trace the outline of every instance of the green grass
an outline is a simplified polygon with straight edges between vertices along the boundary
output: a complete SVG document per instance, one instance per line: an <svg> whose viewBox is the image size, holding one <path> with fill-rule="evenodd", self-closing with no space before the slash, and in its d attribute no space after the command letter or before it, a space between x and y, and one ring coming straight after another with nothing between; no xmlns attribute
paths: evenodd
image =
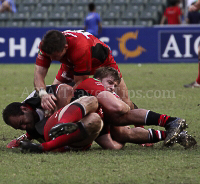
<svg viewBox="0 0 200 184"><path fill-rule="evenodd" d="M59 154L50 153L46 154L23 154L18 150L14 150L6 149L6 145L15 137L19 136L24 132L19 130L15 130L6 125L1 118L0 125L1 125L0 136L0 183L33 184L67 184L121 184L154 183L190 184L199 183L200 179L200 149L198 145L195 149L185 150L181 146L177 145L171 148L164 148L161 142L157 144L152 148L144 148L137 145L127 144L123 150L115 151L103 150L95 143L88 152L74 152ZM119 65L133 100L140 108L150 109L156 112L186 118L189 125L188 132L194 136L199 143L200 137L199 133L200 127L200 107L196 106L200 103L199 95L200 89L186 89L182 86L195 80L197 75L197 64L146 64L141 66L135 65ZM0 86L0 102L1 111L8 104L14 101L22 101L33 89L33 79L34 65L0 65L0 73L1 77ZM51 84L58 70L59 65L53 64L50 69L46 80L46 84ZM174 93L170 95L163 96L162 91L166 92L168 90Z"/></svg>

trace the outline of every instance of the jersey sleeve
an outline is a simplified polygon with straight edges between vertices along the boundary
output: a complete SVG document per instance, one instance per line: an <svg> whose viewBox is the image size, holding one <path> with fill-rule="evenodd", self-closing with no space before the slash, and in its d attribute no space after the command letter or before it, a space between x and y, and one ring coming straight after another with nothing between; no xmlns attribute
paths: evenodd
<svg viewBox="0 0 200 184"><path fill-rule="evenodd" d="M106 90L103 85L99 80L92 78L88 78L90 79L87 79L81 82L77 87L75 91L85 90L83 91L88 94L90 96L97 96L100 92L105 91L106 91Z"/></svg>
<svg viewBox="0 0 200 184"><path fill-rule="evenodd" d="M51 63L51 61L50 57L47 56L46 53L41 50L41 42L40 44L38 54L36 60L36 65L41 66L45 68L49 68Z"/></svg>

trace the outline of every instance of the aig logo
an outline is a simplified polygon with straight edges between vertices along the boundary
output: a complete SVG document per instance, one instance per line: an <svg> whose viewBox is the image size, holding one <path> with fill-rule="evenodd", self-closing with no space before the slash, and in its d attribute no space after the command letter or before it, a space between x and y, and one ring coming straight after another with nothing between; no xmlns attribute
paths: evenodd
<svg viewBox="0 0 200 184"><path fill-rule="evenodd" d="M168 31L160 31L159 38L158 51L159 49L159 59L162 61L172 61L172 60L176 61L178 60L182 61L186 60L185 61L191 60L189 61L195 61L197 60L198 50L198 46L200 42L200 40L199 31L176 31L170 30L170 32Z"/></svg>
<svg viewBox="0 0 200 184"><path fill-rule="evenodd" d="M125 60L129 58L133 58L137 57L143 53L144 52L146 52L146 49L139 45L137 47L135 50L129 50L126 45L127 43L127 41L131 40L129 39L137 40L138 36L138 31L134 32L130 32L126 33L125 34L121 36L123 37L116 39L120 42L118 44L120 52L124 55Z"/></svg>

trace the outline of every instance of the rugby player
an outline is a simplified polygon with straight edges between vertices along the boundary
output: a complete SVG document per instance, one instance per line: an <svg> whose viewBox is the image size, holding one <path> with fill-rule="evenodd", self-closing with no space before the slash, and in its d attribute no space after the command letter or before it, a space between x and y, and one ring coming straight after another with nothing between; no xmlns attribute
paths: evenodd
<svg viewBox="0 0 200 184"><path fill-rule="evenodd" d="M128 96L128 91L125 83L123 79L118 66L116 63L109 47L91 34L82 30L70 31L69 30L61 32L56 30L49 30L44 36L39 46L39 51L36 60L34 75L34 84L35 88L39 93L40 98L41 96L42 107L46 110L53 110L56 106L55 101L57 97L50 95L46 92L45 79L52 60L56 60L62 62L61 67L54 81L54 84L63 83L68 83L74 81L76 84L76 86L82 81L86 79L91 75L93 75L96 69L103 66L109 66L114 68L120 73L121 81L117 87L117 93L121 98L125 102L134 110L134 104L130 100Z"/></svg>

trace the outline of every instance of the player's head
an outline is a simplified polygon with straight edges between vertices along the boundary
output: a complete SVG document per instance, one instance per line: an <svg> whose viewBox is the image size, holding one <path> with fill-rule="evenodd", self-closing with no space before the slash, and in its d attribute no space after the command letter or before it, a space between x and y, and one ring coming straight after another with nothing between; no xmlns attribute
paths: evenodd
<svg viewBox="0 0 200 184"><path fill-rule="evenodd" d="M89 3L88 7L90 12L96 11L95 10L95 4L93 3Z"/></svg>
<svg viewBox="0 0 200 184"><path fill-rule="evenodd" d="M178 1L179 0L171 0L169 1L170 5L171 6L173 6L177 5Z"/></svg>
<svg viewBox="0 0 200 184"><path fill-rule="evenodd" d="M111 67L102 67L97 69L94 75L94 78L99 79L107 90L111 92L115 91L114 90L114 87L118 85L121 81L120 75L119 74L117 70Z"/></svg>
<svg viewBox="0 0 200 184"><path fill-rule="evenodd" d="M34 112L24 104L19 102L14 102L10 104L3 110L2 116L3 114L3 119L5 122L7 124L12 127L16 129L27 130L31 130L35 127L34 126L36 120L36 116L34 116Z"/></svg>
<svg viewBox="0 0 200 184"><path fill-rule="evenodd" d="M65 36L60 31L56 30L49 30L44 36L42 40L41 50L45 52L52 60L59 60L63 57L66 52L68 46L66 40Z"/></svg>

